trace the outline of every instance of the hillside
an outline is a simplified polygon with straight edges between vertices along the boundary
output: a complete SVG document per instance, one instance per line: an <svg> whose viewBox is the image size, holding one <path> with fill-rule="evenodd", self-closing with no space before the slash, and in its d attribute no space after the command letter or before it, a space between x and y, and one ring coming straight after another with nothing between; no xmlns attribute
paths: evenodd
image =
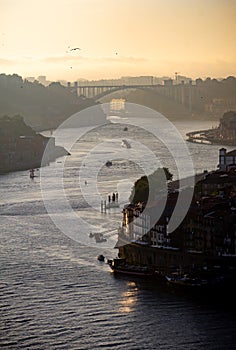
<svg viewBox="0 0 236 350"><path fill-rule="evenodd" d="M198 78L195 85L191 85L191 95L190 93L189 84L181 84L162 87L162 92L160 95L160 89L156 91L153 89L132 89L120 90L102 98L101 102L108 102L113 98L123 98L128 102L134 103L146 106L159 112L171 120L183 119L202 120L206 120L215 121L219 120L224 113L231 110L235 110L236 106L236 100L235 96L236 88L236 78L232 77L220 81L208 78L204 81ZM190 95L191 97L191 105L190 102Z"/></svg>
<svg viewBox="0 0 236 350"><path fill-rule="evenodd" d="M17 114L23 115L25 122L36 130L43 130L56 128L60 124L69 117L75 113L86 108L98 104L93 99L78 97L73 90L67 88L58 83L52 83L47 87L41 84L36 81L32 83L15 74L11 75L0 74L0 115L7 115L11 117ZM96 116L96 120L90 119L89 123L85 120L81 120L81 126L85 126L93 124L102 124L106 122L105 116L102 111L100 115Z"/></svg>
<svg viewBox="0 0 236 350"><path fill-rule="evenodd" d="M224 114L220 120L219 126L215 128L207 130L194 131L187 134L188 138L188 141L193 142L205 142L213 144L218 144L234 146L236 145L236 111L229 111L225 113Z"/></svg>
<svg viewBox="0 0 236 350"><path fill-rule="evenodd" d="M39 168L41 165L45 149L47 146L47 159L44 159L44 166L58 157L68 155L68 152L63 147L55 146L55 140L53 137L49 138L37 133L29 126L25 124L23 117L17 115L11 118L7 116L0 117L0 174L12 171L23 170L34 168Z"/></svg>
<svg viewBox="0 0 236 350"><path fill-rule="evenodd" d="M109 101L113 98L123 98L129 103L133 103L142 105L157 111L159 112L169 119L174 121L181 119L188 119L192 118L194 120L199 119L203 120L209 118L203 113L190 113L188 109L183 105L165 96L159 94L153 90L143 89L134 89L130 90L129 89L125 90L118 91L113 93L108 96L103 97L100 101L104 103ZM210 117L209 116L210 120L214 120L214 118Z"/></svg>

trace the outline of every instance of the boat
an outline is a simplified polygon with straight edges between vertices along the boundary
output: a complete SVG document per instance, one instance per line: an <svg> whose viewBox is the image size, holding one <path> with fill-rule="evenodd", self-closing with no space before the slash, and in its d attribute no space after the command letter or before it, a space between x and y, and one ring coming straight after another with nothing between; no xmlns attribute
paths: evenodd
<svg viewBox="0 0 236 350"><path fill-rule="evenodd" d="M124 138L122 141L122 146L127 148L130 149L131 147L130 143L126 140Z"/></svg>
<svg viewBox="0 0 236 350"><path fill-rule="evenodd" d="M96 243L102 243L107 241L107 239L103 237L103 234L101 233L94 233L94 236Z"/></svg>
<svg viewBox="0 0 236 350"><path fill-rule="evenodd" d="M34 169L30 169L30 177L32 180L35 176L36 178L35 171Z"/></svg>
<svg viewBox="0 0 236 350"><path fill-rule="evenodd" d="M125 259L115 258L117 259L108 260L108 263L113 272L117 274L121 274L128 275L144 277L153 277L156 275L155 271L152 270L145 266L141 266L126 264Z"/></svg>
<svg viewBox="0 0 236 350"><path fill-rule="evenodd" d="M187 274L183 275L174 274L174 273L171 275L166 275L165 277L167 281L170 285L188 287L202 287L207 285L208 284L207 280L202 279L197 277L193 277Z"/></svg>
<svg viewBox="0 0 236 350"><path fill-rule="evenodd" d="M105 165L108 167L112 166L112 161L110 161L108 160Z"/></svg>
<svg viewBox="0 0 236 350"><path fill-rule="evenodd" d="M99 256L98 254L97 260L103 262L105 261L105 259L104 255L100 254Z"/></svg>

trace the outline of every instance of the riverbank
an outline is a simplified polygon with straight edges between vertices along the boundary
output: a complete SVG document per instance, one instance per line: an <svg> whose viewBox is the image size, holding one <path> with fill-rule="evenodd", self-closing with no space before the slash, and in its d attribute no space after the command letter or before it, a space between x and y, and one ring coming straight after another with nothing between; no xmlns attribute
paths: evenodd
<svg viewBox="0 0 236 350"><path fill-rule="evenodd" d="M188 141L198 143L215 144L219 145L234 146L236 145L236 112L230 111L225 113L222 117L218 126L214 128L209 129L190 132L186 134Z"/></svg>
<svg viewBox="0 0 236 350"><path fill-rule="evenodd" d="M27 170L36 168L40 168L42 165L42 157L35 157L21 162L11 163L10 162L7 166L1 165L0 170L0 175L1 175L12 172ZM54 161L58 158L66 156L69 156L70 154L64 147L60 146L55 146L54 150L50 151L48 154L46 162L48 164Z"/></svg>
<svg viewBox="0 0 236 350"><path fill-rule="evenodd" d="M1 131L0 136L0 174L17 171L42 167L42 159L45 166L59 157L65 156L70 154L63 147L55 145L55 137L46 137L36 132L29 126L25 123L23 117L19 116L12 117L4 116L0 118L0 127ZM46 157L44 154L46 149L47 151Z"/></svg>
<svg viewBox="0 0 236 350"><path fill-rule="evenodd" d="M236 139L230 140L222 138L219 138L219 128L211 128L213 129L201 130L195 131L187 133L186 136L188 137L187 141L189 142L205 144L214 145L236 146Z"/></svg>

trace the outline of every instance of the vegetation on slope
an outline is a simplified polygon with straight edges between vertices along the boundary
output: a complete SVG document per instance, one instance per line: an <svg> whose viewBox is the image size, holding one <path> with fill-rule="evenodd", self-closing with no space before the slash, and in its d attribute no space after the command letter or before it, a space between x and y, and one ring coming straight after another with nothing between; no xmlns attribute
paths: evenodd
<svg viewBox="0 0 236 350"><path fill-rule="evenodd" d="M147 202L149 198L151 200L155 200L158 192L159 191L166 188L166 182L170 180L172 180L173 175L169 172L168 168L164 167L163 168L159 168L150 175L148 176L143 176L140 178L135 182L129 199L131 203L136 204L140 202Z"/></svg>
<svg viewBox="0 0 236 350"><path fill-rule="evenodd" d="M55 128L72 115L77 112L91 106L97 104L94 100L83 97L78 97L76 93L58 83L59 82L53 83L46 87L38 82L36 81L32 83L15 74L11 75L0 74L0 115L8 114L11 117L16 114L23 115L26 123L37 130L43 130L53 128ZM104 122L105 118L103 114Z"/></svg>

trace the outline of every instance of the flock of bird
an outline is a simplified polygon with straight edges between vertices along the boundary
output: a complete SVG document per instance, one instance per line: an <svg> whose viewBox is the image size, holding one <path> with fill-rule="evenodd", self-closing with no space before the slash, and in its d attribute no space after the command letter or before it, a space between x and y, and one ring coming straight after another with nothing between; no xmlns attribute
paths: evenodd
<svg viewBox="0 0 236 350"><path fill-rule="evenodd" d="M68 51L67 49L66 53L69 53L73 51L81 50L81 48L77 47L70 48L72 47L68 46ZM117 51L116 53L115 51L115 55L118 55ZM72 69L72 67L69 68Z"/></svg>
<svg viewBox="0 0 236 350"><path fill-rule="evenodd" d="M72 48L70 46L68 46L68 50L66 51L66 53L72 52L73 51L81 50L81 48L77 47ZM72 67L69 68L72 69ZM69 51L68 51L69 50Z"/></svg>

